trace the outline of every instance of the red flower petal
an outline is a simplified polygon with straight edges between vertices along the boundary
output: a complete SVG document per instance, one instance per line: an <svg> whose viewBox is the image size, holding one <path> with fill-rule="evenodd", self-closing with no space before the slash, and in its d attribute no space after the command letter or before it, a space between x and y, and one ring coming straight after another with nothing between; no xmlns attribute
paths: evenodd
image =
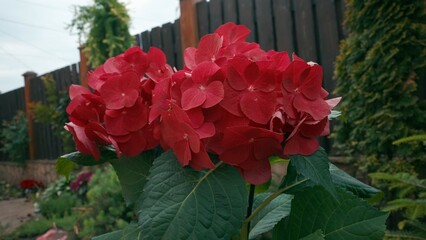
<svg viewBox="0 0 426 240"><path fill-rule="evenodd" d="M103 84L100 90L100 94L104 101L108 109L120 109L124 107L130 107L134 105L139 96L139 90L140 82L138 77L135 72L126 72L119 76L110 79Z"/></svg>
<svg viewBox="0 0 426 240"><path fill-rule="evenodd" d="M206 93L197 88L190 88L183 92L181 101L182 107L184 110L188 110L202 105L205 102L206 98Z"/></svg>
<svg viewBox="0 0 426 240"><path fill-rule="evenodd" d="M251 120L257 123L261 124L265 124L271 119L275 109L275 99L274 95L265 93L257 92L249 92L241 95L240 105L241 109L245 116L246 116Z"/></svg>
<svg viewBox="0 0 426 240"><path fill-rule="evenodd" d="M294 99L293 106L299 111L308 113L315 120L321 120L326 117L330 114L330 109L326 101L320 98L312 101L299 94L297 94Z"/></svg>
<svg viewBox="0 0 426 240"><path fill-rule="evenodd" d="M201 106L204 108L209 108L217 104L224 99L224 88L222 82L216 81L213 82L211 82L204 90L204 91L206 95L206 99L203 105Z"/></svg>

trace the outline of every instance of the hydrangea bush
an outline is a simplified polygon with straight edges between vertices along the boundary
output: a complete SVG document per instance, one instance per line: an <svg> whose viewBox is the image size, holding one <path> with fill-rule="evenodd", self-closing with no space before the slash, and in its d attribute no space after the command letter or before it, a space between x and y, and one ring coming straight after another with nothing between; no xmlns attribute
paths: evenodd
<svg viewBox="0 0 426 240"><path fill-rule="evenodd" d="M258 44L245 41L250 32L245 26L228 23L218 28L215 32L202 37L198 47L185 49L185 67L178 71L167 64L165 54L159 49L152 46L146 54L138 47L131 48L122 54L109 59L89 75L88 83L91 89L75 85L70 87L70 103L67 109L70 121L65 127L73 136L78 152L60 157L60 162L72 161L84 165L92 165L108 162L112 164L120 180L126 202L136 210L139 220L123 230L100 236L95 239L230 239L236 237L253 239L266 232L272 231L275 239L381 239L387 214L378 211L360 198L371 198L377 195L377 190L356 180L328 162L326 153L320 148L317 137L329 135L329 115L341 98L327 99L328 93L322 87L322 68L318 64L306 61L293 54L291 59L287 52L263 51ZM255 185L266 184L271 178L271 165L278 160L288 163L288 170L278 187L262 193L254 194Z"/></svg>

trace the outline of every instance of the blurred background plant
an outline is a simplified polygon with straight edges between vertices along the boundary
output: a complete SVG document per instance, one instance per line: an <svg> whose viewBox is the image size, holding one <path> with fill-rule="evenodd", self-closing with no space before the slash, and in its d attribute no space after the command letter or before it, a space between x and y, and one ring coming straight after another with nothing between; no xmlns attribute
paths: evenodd
<svg viewBox="0 0 426 240"><path fill-rule="evenodd" d="M10 184L5 181L0 181L0 200L7 200L15 198L22 197L22 190Z"/></svg>
<svg viewBox="0 0 426 240"><path fill-rule="evenodd" d="M103 63L107 58L120 54L133 45L133 38L129 32L130 17L124 4L116 0L94 0L92 5L88 6L76 6L74 17L71 23L68 27L72 30L77 30L81 44L83 45L83 50L87 57L88 61L92 68L95 68Z"/></svg>
<svg viewBox="0 0 426 240"><path fill-rule="evenodd" d="M340 53L336 62L335 77L337 81L336 94L344 96L340 106L345 121L336 127L335 146L341 154L354 157L363 160L357 162L359 168L365 172L398 172L402 170L410 172L425 168L425 147L424 142L414 142L402 145L393 145L392 142L401 138L425 133L426 119L426 93L422 93L426 70L426 50L425 4L423 0L417 0L406 2L397 1L347 0L347 7L345 24L350 33L348 37L340 44ZM390 162L395 160L400 162L396 164Z"/></svg>
<svg viewBox="0 0 426 240"><path fill-rule="evenodd" d="M82 213L79 232L78 236L82 237L85 239L90 239L95 236L124 228L133 220L135 220L132 209L127 207L123 198L120 184L117 175L111 166L107 166L96 170L93 175L88 185L87 197L88 201L85 206L87 209Z"/></svg>
<svg viewBox="0 0 426 240"><path fill-rule="evenodd" d="M385 182L387 192L392 192L395 198L384 203L382 210L392 212L392 217L397 219L397 226L398 230L386 231L386 239L426 239L426 179L419 179L418 176L408 173L403 173L391 174L378 172L369 175L373 180L376 185L381 185Z"/></svg>
<svg viewBox="0 0 426 240"><path fill-rule="evenodd" d="M36 122L46 124L50 126L55 134L61 139L64 152L69 152L74 150L74 145L71 136L64 128L65 123L68 122L68 116L66 112L66 108L69 103L68 90L57 90L56 83L52 75L45 75L42 80L46 94L46 102L37 102L33 103L32 108L33 117Z"/></svg>
<svg viewBox="0 0 426 240"><path fill-rule="evenodd" d="M27 160L28 152L28 144L29 140L27 130L27 122L26 117L24 112L18 111L14 117L9 121L4 121L0 130L0 151L5 155L8 160L14 162L23 164Z"/></svg>

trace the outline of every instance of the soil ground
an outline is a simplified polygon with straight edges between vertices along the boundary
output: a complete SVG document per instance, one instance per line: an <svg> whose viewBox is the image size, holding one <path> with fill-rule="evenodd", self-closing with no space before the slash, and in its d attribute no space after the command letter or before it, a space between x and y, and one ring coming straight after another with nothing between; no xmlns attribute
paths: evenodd
<svg viewBox="0 0 426 240"><path fill-rule="evenodd" d="M10 233L22 224L30 219L34 214L34 207L32 202L27 200L24 198L17 199L5 200L0 201L0 236Z"/></svg>

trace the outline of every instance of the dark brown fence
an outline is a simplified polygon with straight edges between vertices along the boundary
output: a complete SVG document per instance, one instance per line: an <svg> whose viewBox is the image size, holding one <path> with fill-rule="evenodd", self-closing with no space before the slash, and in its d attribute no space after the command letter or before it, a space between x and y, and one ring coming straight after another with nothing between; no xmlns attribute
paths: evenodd
<svg viewBox="0 0 426 240"><path fill-rule="evenodd" d="M170 65L179 69L183 67L183 61L181 43L181 39L180 24L179 19L172 23L168 23L164 24L160 27L155 27L149 31L145 31L135 36L137 44L146 52L148 51L150 47L156 47L161 49L166 53L167 60Z"/></svg>
<svg viewBox="0 0 426 240"><path fill-rule="evenodd" d="M54 132L49 124L37 123L33 123L35 154L35 159L55 159L63 153L62 141ZM67 94L68 87L72 84L79 84L80 82L77 64L73 64L46 74L44 75L51 75L56 83L56 90L61 93ZM37 77L32 79L31 80L31 90L30 88L31 101L46 103L47 98L43 82L41 77Z"/></svg>

